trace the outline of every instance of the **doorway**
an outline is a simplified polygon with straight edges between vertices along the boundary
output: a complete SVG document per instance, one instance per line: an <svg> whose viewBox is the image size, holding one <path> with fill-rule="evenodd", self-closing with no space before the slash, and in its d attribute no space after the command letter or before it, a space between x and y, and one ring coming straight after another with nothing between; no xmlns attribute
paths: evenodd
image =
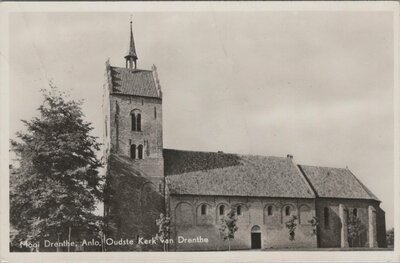
<svg viewBox="0 0 400 263"><path fill-rule="evenodd" d="M257 226L253 226L251 230L251 249L261 249L261 231L260 227L256 225Z"/></svg>

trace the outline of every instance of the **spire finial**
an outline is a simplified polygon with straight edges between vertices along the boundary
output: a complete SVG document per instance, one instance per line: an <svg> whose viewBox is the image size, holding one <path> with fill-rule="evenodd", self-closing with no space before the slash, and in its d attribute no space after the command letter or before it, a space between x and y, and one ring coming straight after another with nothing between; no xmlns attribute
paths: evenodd
<svg viewBox="0 0 400 263"><path fill-rule="evenodd" d="M125 57L126 63L126 67L130 69L136 69L137 64L137 60L138 58L136 54L134 39L133 34L132 23L132 17L131 15L130 24L130 43L128 53Z"/></svg>

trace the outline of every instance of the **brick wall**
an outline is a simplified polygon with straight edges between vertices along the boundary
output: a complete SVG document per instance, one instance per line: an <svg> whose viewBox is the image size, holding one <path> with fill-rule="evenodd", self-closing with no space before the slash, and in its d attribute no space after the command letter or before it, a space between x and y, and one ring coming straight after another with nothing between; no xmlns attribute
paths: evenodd
<svg viewBox="0 0 400 263"><path fill-rule="evenodd" d="M316 198L316 212L317 216L320 220L319 231L319 247L341 247L341 236L340 234L342 225L340 220L339 211L339 204L343 204L348 213L353 213L353 209L357 208L357 215L360 219L363 229L360 239L353 244L354 246L361 247L368 247L368 231L369 227L368 210L368 206L371 205L377 210L377 227L378 247L385 247L385 242L383 237L385 232L384 225L385 220L383 211L379 207L379 203L372 200L342 199L338 199ZM329 221L327 227L325 224L324 209L329 208Z"/></svg>
<svg viewBox="0 0 400 263"><path fill-rule="evenodd" d="M162 141L162 99L131 96L125 95L118 95L114 94L110 96L110 121L111 151L118 154L129 156L130 154L130 144L143 145L144 147L144 159L149 158L162 158L162 150L163 146ZM131 126L131 112L138 109L141 113L141 131L132 131Z"/></svg>
<svg viewBox="0 0 400 263"><path fill-rule="evenodd" d="M146 238L154 237L158 231L155 221L159 216L161 212L165 212L164 187L164 165L162 153L163 146L162 139L162 98L152 98L118 94L110 94L111 85L110 78L106 73L106 82L104 86L103 104L104 122L104 133L105 139L104 152L106 157L107 183L109 190L105 202L105 213L110 222L110 231L109 236L115 239L123 238L134 239L139 236ZM130 144L143 145L143 159L130 159ZM129 246L116 246L107 248L110 250L160 250L163 248L152 246L147 247ZM141 131L132 131L131 111L140 112L141 116ZM114 158L111 164L109 158Z"/></svg>
<svg viewBox="0 0 400 263"><path fill-rule="evenodd" d="M223 205L226 207L225 211L228 212L230 207L241 205L242 209L242 215L238 216L238 230L235 235L235 239L231 243L231 249L247 249L251 248L251 229L255 226L259 226L261 230L261 248L311 247L317 247L317 240L312 227L308 221L315 213L314 200L310 199L290 199L239 197L221 197L199 196L176 196L172 195L169 200L170 213L172 221L171 230L171 236L174 240L171 250L183 251L188 250L226 250L228 247L228 242L221 239L218 228L220 224L219 206ZM284 208L289 205L292 209L290 214L300 216L295 234L295 240L290 241L288 230L285 226L286 219ZM209 240L209 243L178 243L178 236L189 238L195 238L200 236ZM200 209L202 204L206 204L207 208L207 215L201 215ZM272 215L268 215L268 206L273 206L273 211ZM302 207L302 211L300 214L300 207Z"/></svg>

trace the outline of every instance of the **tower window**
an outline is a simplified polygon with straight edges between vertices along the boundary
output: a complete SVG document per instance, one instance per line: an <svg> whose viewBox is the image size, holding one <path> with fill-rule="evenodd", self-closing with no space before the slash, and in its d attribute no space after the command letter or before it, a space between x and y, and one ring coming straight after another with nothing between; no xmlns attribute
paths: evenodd
<svg viewBox="0 0 400 263"><path fill-rule="evenodd" d="M131 112L131 130L134 131L141 131L141 115L140 110L136 109L132 111Z"/></svg>
<svg viewBox="0 0 400 263"><path fill-rule="evenodd" d="M201 215L206 215L206 211L207 209L205 208L207 208L206 205L207 204L203 204L201 207Z"/></svg>
<svg viewBox="0 0 400 263"><path fill-rule="evenodd" d="M139 112L136 117L136 123L137 131L141 131L141 115Z"/></svg>
<svg viewBox="0 0 400 263"><path fill-rule="evenodd" d="M136 145L134 144L133 143L130 147L130 158L132 159L136 159Z"/></svg>
<svg viewBox="0 0 400 263"><path fill-rule="evenodd" d="M143 159L143 145L138 145L137 149L138 147L138 159Z"/></svg>
<svg viewBox="0 0 400 263"><path fill-rule="evenodd" d="M157 119L157 114L156 107L154 107L154 119Z"/></svg>
<svg viewBox="0 0 400 263"><path fill-rule="evenodd" d="M224 205L221 205L219 208L219 215L224 215L225 209Z"/></svg>
<svg viewBox="0 0 400 263"><path fill-rule="evenodd" d="M273 214L273 207L272 206L268 206L267 211L268 216L272 216Z"/></svg>
<svg viewBox="0 0 400 263"><path fill-rule="evenodd" d="M290 206L286 206L285 209L285 214L286 216L290 216L291 212Z"/></svg>
<svg viewBox="0 0 400 263"><path fill-rule="evenodd" d="M324 224L325 228L329 228L329 209L330 208L326 207L324 209Z"/></svg>
<svg viewBox="0 0 400 263"><path fill-rule="evenodd" d="M242 210L240 205L238 206L237 207L237 215L241 215L242 214Z"/></svg>
<svg viewBox="0 0 400 263"><path fill-rule="evenodd" d="M131 129L132 131L136 131L136 117L134 113L132 113L131 116Z"/></svg>

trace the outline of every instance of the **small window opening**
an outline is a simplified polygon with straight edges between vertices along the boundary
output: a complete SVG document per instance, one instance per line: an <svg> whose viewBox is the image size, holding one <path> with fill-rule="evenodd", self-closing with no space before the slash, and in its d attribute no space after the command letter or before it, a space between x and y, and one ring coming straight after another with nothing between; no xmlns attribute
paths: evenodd
<svg viewBox="0 0 400 263"><path fill-rule="evenodd" d="M137 114L136 121L136 125L137 131L141 131L141 114Z"/></svg>
<svg viewBox="0 0 400 263"><path fill-rule="evenodd" d="M138 147L138 159L143 159L143 147L144 146L140 145Z"/></svg>
<svg viewBox="0 0 400 263"><path fill-rule="evenodd" d="M132 131L136 131L136 118L135 114L131 114L131 129Z"/></svg>
<svg viewBox="0 0 400 263"><path fill-rule="evenodd" d="M286 216L290 216L291 211L289 210L291 210L289 206L286 206L285 210L285 214Z"/></svg>
<svg viewBox="0 0 400 263"><path fill-rule="evenodd" d="M268 216L274 215L273 214L273 210L272 206L268 206L267 211Z"/></svg>
<svg viewBox="0 0 400 263"><path fill-rule="evenodd" d="M201 215L206 215L206 206L204 203L201 207Z"/></svg>
<svg viewBox="0 0 400 263"><path fill-rule="evenodd" d="M154 119L157 119L157 114L156 107L154 107Z"/></svg>
<svg viewBox="0 0 400 263"><path fill-rule="evenodd" d="M224 215L225 209L224 205L221 205L219 208L219 215Z"/></svg>
<svg viewBox="0 0 400 263"><path fill-rule="evenodd" d="M242 209L240 205L238 206L237 207L237 215L241 215L242 213Z"/></svg>
<svg viewBox="0 0 400 263"><path fill-rule="evenodd" d="M136 145L134 144L133 143L130 147L130 158L132 159L136 159Z"/></svg>

